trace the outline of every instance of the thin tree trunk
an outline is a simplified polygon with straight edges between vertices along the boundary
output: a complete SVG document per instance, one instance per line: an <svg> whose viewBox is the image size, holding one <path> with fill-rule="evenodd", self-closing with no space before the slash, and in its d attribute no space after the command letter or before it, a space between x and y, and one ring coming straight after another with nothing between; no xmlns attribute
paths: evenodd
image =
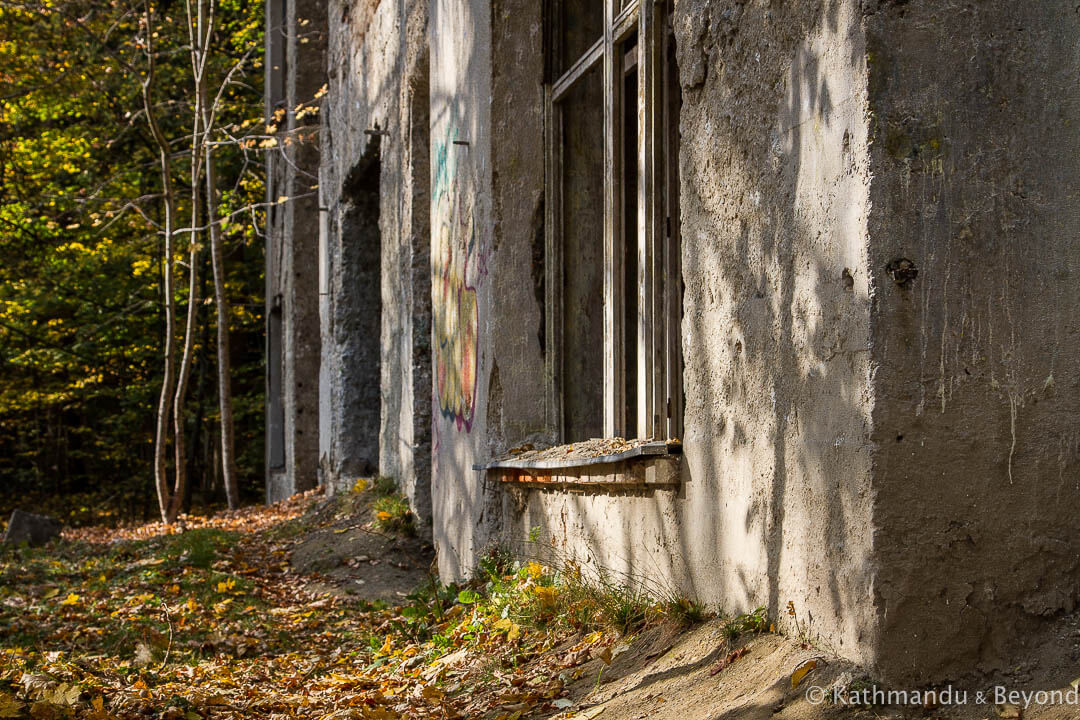
<svg viewBox="0 0 1080 720"><path fill-rule="evenodd" d="M211 144L206 143L206 186L207 214L209 219L211 254L214 279L215 303L217 310L217 347L221 437L221 456L223 479L229 507L234 509L240 506L234 454L233 413L231 387L231 368L229 344L229 303L226 291L223 249L217 217L217 196L215 168Z"/></svg>
<svg viewBox="0 0 1080 720"><path fill-rule="evenodd" d="M205 49L201 58L201 68L195 72L200 81L196 88L203 117L202 122L204 137L202 145L205 161L207 225L209 233L217 320L218 391L220 410L220 440L222 476L229 508L234 509L240 505L235 465L229 341L230 311L226 290L224 260L220 227L217 216L218 197L216 171L211 134L214 128L217 110L232 73L227 74L212 104L209 101L205 82L201 82L210 47L209 40L213 27L216 10L215 0L197 0L200 29L202 21L206 17L206 34L201 36L200 45ZM190 17L191 0L187 4Z"/></svg>
<svg viewBox="0 0 1080 720"><path fill-rule="evenodd" d="M186 432L184 419L185 399L193 358L194 338L198 317L199 292L198 275L199 244L196 230L198 226L200 203L198 184L200 174L197 161L193 157L192 164L193 191L192 195L192 230L190 235L189 264L189 285L187 314L182 357L177 379L173 408L175 485L171 505L173 509L173 518L178 513L186 493L187 476L186 471ZM199 122L196 118L196 135Z"/></svg>
<svg viewBox="0 0 1080 720"><path fill-rule="evenodd" d="M186 434L184 413L186 393L193 359L194 339L198 317L199 291L198 277L200 248L198 232L201 208L202 151L206 138L202 103L205 97L204 89L205 51L209 30L200 0L196 16L192 17L190 1L186 4L188 20L191 59L194 87L194 107L190 154L191 200L191 227L189 237L189 283L187 317L182 358L177 380L174 402L174 460L176 481L171 504L173 517L180 512L187 494L187 481Z"/></svg>
<svg viewBox="0 0 1080 720"><path fill-rule="evenodd" d="M203 447L206 442L207 434L204 428L206 421L205 405L207 384L206 379L209 340L208 335L209 324L203 321L200 325L199 357L196 361L197 365L195 388L196 409L192 445L189 449L188 480L183 507L185 513L190 513L197 479L201 499L204 505L208 504L206 473L205 452ZM200 298L206 294L206 279L208 275L205 271L206 256L200 253Z"/></svg>
<svg viewBox="0 0 1080 720"><path fill-rule="evenodd" d="M175 344L176 323L173 284L175 197L172 181L172 167L169 144L158 122L152 96L155 74L152 39L153 35L153 15L149 0L145 0L144 7L146 25L145 32L146 54L148 62L147 72L142 82L142 99L150 130L159 151L164 207L164 251L163 286L165 320L164 374L157 415L155 440L154 469L159 508L163 522L170 523L175 519L170 496L167 472L167 448L170 412L176 373L175 362L176 349Z"/></svg>

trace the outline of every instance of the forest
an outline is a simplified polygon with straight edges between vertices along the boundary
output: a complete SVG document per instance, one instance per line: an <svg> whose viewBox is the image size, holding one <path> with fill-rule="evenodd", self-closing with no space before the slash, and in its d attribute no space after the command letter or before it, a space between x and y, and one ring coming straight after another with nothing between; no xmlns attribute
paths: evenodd
<svg viewBox="0 0 1080 720"><path fill-rule="evenodd" d="M0 509L34 504L72 525L152 519L161 513L155 490L156 463L164 461L170 495L179 488L179 509L224 503L227 478L249 499L261 492L263 453L263 255L261 229L265 209L264 148L274 143L263 123L263 3L246 0L147 3L91 0L31 0L0 3L0 486ZM222 458L222 407L232 411L234 457ZM220 402L220 367L228 368L228 404ZM157 426L164 410L166 434ZM185 483L176 482L178 463Z"/></svg>

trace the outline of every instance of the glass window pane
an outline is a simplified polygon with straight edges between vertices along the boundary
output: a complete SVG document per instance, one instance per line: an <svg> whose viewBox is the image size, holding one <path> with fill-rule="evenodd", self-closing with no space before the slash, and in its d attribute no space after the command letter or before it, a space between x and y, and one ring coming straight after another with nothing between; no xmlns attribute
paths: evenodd
<svg viewBox="0 0 1080 720"><path fill-rule="evenodd" d="M622 160L622 246L624 270L624 314L623 318L624 338L623 349L625 414L623 420L623 434L631 438L637 436L637 395L638 383L637 348L639 311L637 290L638 277L638 111L637 41L635 33L619 47L620 51L617 57L622 57L622 134L621 138Z"/></svg>
<svg viewBox="0 0 1080 720"><path fill-rule="evenodd" d="M562 365L565 442L572 442L603 436L604 328L603 277L604 261L604 120L601 69L597 66L585 74L558 105L562 131L561 163L562 179L561 217L562 253Z"/></svg>
<svg viewBox="0 0 1080 720"><path fill-rule="evenodd" d="M571 68L603 35L604 19L604 0L561 0L558 4L559 10L558 29L559 41L557 55L557 76L561 75Z"/></svg>

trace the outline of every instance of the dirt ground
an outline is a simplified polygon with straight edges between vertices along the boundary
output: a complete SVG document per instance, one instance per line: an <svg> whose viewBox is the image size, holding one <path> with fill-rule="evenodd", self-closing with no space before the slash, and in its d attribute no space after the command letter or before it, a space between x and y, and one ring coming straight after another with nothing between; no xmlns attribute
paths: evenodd
<svg viewBox="0 0 1080 720"><path fill-rule="evenodd" d="M981 720L985 718L1028 718L1035 720L1080 719L1080 706L1030 705L1026 708L977 701L975 693L984 691L986 700L993 700L994 685L1010 689L1067 691L1080 668L1080 616L1072 615L1047 628L1010 667L999 673L958 679L954 687L968 693L964 703L846 706L814 701L822 694L874 689L873 681L853 665L818 649L775 634L743 637L732 646L725 641L723 620L714 619L693 628L652 627L613 646L610 664L595 658L564 672L572 705L546 717L612 720L770 720L947 718L951 720ZM416 538L404 538L372 530L370 509L331 499L320 502L309 516L311 530L298 538L291 557L295 572L315 577L318 587L341 598L399 600L428 579L433 556L431 545ZM569 653L574 643L565 643L531 662L538 666L562 665L560 655ZM793 689L792 672L810 661L816 665ZM745 653L731 660L732 648L745 648ZM467 677L468 667L459 668Z"/></svg>
<svg viewBox="0 0 1080 720"><path fill-rule="evenodd" d="M312 529L300 536L291 553L291 563L297 573L311 577L314 581L310 586L314 592L326 592L338 597L399 602L420 585L429 579L434 556L432 544L418 538L379 531L373 525L374 516L370 506L351 497L325 499L317 504L303 522Z"/></svg>
<svg viewBox="0 0 1080 720"><path fill-rule="evenodd" d="M877 706L860 707L811 702L823 692L873 688L872 680L849 663L771 633L744 639L747 653L717 671L718 664L724 659L723 621L714 620L679 634L654 629L637 638L601 672L602 661L595 660L586 665L580 679L569 689L581 708L591 708L596 715L577 714L579 719L598 717L604 720L768 720L812 720L829 717L845 720L939 718L953 720L976 720L995 718L1029 718L1033 720L1056 720L1080 718L1080 706L1031 704L1025 712L1021 707L976 702L975 693L981 691L992 700L994 685L1025 690L1054 689L1069 691L1069 683L1045 674L1030 675L1039 663L1032 657L1018 664L1020 674L958 681L957 689L967 691L967 702L947 705ZM797 689L792 687L792 673L804 663L815 658L819 666L807 674ZM1014 682L1017 678L1030 677L1027 682ZM1060 666L1055 671L1062 678Z"/></svg>
<svg viewBox="0 0 1080 720"><path fill-rule="evenodd" d="M484 582L450 587L432 585L432 546L421 537L379 531L371 506L381 499L372 492L349 492L327 500L314 492L271 506L189 518L174 528L154 523L123 528L92 527L66 530L63 540L38 549L8 549L0 558L0 717L192 720L267 718L271 720L529 720L536 718L571 720L727 720L1012 719L1051 720L1080 719L1080 700L1055 706L1038 697L995 707L990 689L1067 691L1080 671L1080 614L1046 624L1011 661L987 674L955 679L953 686L969 695L931 702L865 697L868 703L830 704L825 696L874 692L873 679L822 649L775 634L746 632L732 638L733 628L765 627L742 618L735 627L720 617L680 627L688 616L660 603L634 600L559 580L538 562L519 566L489 558ZM604 607L625 610L623 624ZM638 628L627 636L616 628Z"/></svg>

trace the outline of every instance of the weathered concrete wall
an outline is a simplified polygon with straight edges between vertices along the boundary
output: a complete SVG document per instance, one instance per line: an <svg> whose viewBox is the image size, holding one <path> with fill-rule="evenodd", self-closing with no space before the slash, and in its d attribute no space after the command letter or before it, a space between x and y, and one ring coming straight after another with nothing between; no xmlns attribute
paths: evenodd
<svg viewBox="0 0 1080 720"><path fill-rule="evenodd" d="M1080 253L1080 54L1080 17L1071 4L1037 0L1029 2L871 4L866 21L872 118L871 267L873 278L872 346L874 362L875 540L879 573L873 592L881 628L881 672L902 683L997 667L1035 620L1076 608L1080 557L1078 430L1080 355L1077 351ZM903 258L912 263L918 276L888 272Z"/></svg>
<svg viewBox="0 0 1080 720"><path fill-rule="evenodd" d="M329 98L324 116L324 157L320 185L325 213L322 263L327 295L321 312L325 350L319 420L326 438L320 452L325 484L332 489L351 486L357 477L379 473L395 477L423 522L430 522L431 392L429 237L429 187L427 3L418 0L370 1L358 3L330 3Z"/></svg>
<svg viewBox="0 0 1080 720"><path fill-rule="evenodd" d="M435 385L433 498L436 512L435 537L441 574L448 579L469 574L487 544L501 539L500 492L471 467L520 443L550 444L555 441L545 397L543 286L544 266L543 40L541 4L524 0L435 0L432 5L432 82L432 273Z"/></svg>
<svg viewBox="0 0 1080 720"><path fill-rule="evenodd" d="M557 441L545 374L543 86L542 6L526 0L333 0L329 7L330 79L320 174L323 360L319 390L323 480L333 489L377 470L398 477L421 518L430 519L444 581L467 575L492 541L522 546L536 527L557 555L579 558L655 590L677 590L737 612L765 605L786 624L785 604L793 602L801 628L898 684L940 679L999 661L1028 622L1075 607L1079 532L1069 511L1079 498L1076 364L1076 262L1080 85L1079 16L1046 0L1021 5L997 0L975 5L828 0L794 3L677 0L673 17L682 97L680 153L685 427L682 485L678 490L575 493L495 487L471 467L523 442Z"/></svg>
<svg viewBox="0 0 1080 720"><path fill-rule="evenodd" d="M316 486L319 438L317 380L320 362L321 340L318 328L318 200L316 187L320 160L317 116L307 114L298 118L297 107L311 105L325 80L326 0L302 0L283 4L272 0L268 1L268 115L278 108L285 109L284 121L279 124L279 144L268 151L269 200L287 197L288 201L270 208L267 237L267 295L268 371L267 498L270 503Z"/></svg>
<svg viewBox="0 0 1080 720"><path fill-rule="evenodd" d="M398 172L398 184L383 186L381 228L391 242L383 243L383 271L381 344L383 358L379 472L397 478L417 514L425 524L431 522L430 477L431 453L431 338L430 207L429 76L425 6L417 2L403 29L404 36L395 119L388 121L386 129L401 140L390 146L384 157Z"/></svg>
<svg viewBox="0 0 1080 720"><path fill-rule="evenodd" d="M492 337L486 324L492 317L490 267L493 243L491 229L491 21L489 0L432 0L429 39L431 58L431 164L433 417L432 499L435 518L434 537L441 576L459 577L469 570L487 538L491 498L472 466L485 450L487 401L491 367Z"/></svg>
<svg viewBox="0 0 1080 720"><path fill-rule="evenodd" d="M866 255L869 182L863 37L856 3L738 4L680 0L674 17L683 97L681 150L683 263L685 287L683 328L685 420L683 489L624 494L513 490L503 497L509 538L521 542L537 526L560 554L573 554L656 588L678 589L734 611L765 605L775 610L792 600L804 625L812 614L814 630L844 652L865 661L874 621L870 598L869 292Z"/></svg>
<svg viewBox="0 0 1080 720"><path fill-rule="evenodd" d="M543 92L543 55L542 4L525 0L494 0L491 4L492 41L491 134L497 141L492 143L492 242L491 285L494 308L488 327L493 339L492 363L488 372L488 404L486 413L487 457L500 456L510 448L528 442L541 446L557 442L543 390L545 377L544 254L544 190L545 186Z"/></svg>

